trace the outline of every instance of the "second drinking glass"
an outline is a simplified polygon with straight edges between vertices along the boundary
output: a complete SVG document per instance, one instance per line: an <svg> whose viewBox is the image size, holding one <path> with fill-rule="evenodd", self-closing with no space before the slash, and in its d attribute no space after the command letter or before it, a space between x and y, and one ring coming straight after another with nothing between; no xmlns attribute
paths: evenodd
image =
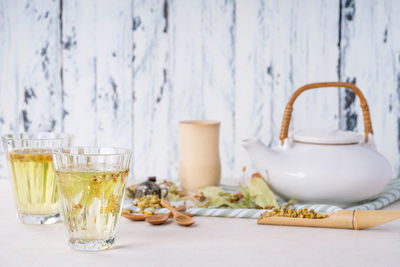
<svg viewBox="0 0 400 267"><path fill-rule="evenodd" d="M55 172L53 167L52 150L55 149L69 146L71 141L71 136L65 134L47 133L22 133L18 134L9 134L2 137L3 145L9 169L9 174L13 187L14 196L18 212L18 216L23 223L30 224L49 224L57 222L59 217L59 197L56 184Z"/></svg>
<svg viewBox="0 0 400 267"><path fill-rule="evenodd" d="M72 147L70 148L56 150L53 154L54 165L56 172L58 188L60 193L61 209L64 218L64 222L67 229L68 243L74 249L91 251L107 249L115 243L116 229L120 216L125 188L129 173L129 169L131 158L131 153L130 149L114 148L78 147Z"/></svg>

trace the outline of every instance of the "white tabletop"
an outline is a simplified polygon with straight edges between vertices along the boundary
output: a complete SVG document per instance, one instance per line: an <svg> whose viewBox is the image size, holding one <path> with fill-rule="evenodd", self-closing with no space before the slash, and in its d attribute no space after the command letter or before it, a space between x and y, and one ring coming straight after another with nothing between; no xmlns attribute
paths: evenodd
<svg viewBox="0 0 400 267"><path fill-rule="evenodd" d="M67 246L64 225L60 223L49 225L24 225L16 218L14 205L8 180L0 179L0 266L141 266L237 266L247 264L253 266L299 266L303 265L314 266L400 266L400 220L377 227L361 231L350 230L257 225L255 219L246 219L195 217L196 224L187 228L178 226L172 223L155 227L144 222L133 222L121 217L116 244L111 250L99 252L77 252ZM400 209L399 202L388 207L392 209Z"/></svg>

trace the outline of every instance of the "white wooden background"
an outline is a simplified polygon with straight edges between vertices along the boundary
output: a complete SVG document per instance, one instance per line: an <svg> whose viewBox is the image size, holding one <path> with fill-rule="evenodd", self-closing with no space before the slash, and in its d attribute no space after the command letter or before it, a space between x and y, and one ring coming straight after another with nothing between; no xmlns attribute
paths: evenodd
<svg viewBox="0 0 400 267"><path fill-rule="evenodd" d="M0 0L0 133L20 131L64 131L76 135L76 144L132 147L134 152L133 176L139 179L151 174L163 177L177 177L177 121L191 119L215 119L221 121L221 155L224 178L237 179L241 165L248 164L247 155L240 145L240 139L259 135L269 146L277 143L284 106L293 91L305 83L324 81L349 81L357 84L363 91L370 105L377 148L390 159L396 176L400 170L400 1L392 0L375 1L371 0L294 0L290 1L268 0L117 0ZM359 108L359 102L350 91L329 88L303 94L295 104L292 128L309 127L330 127L362 131L362 115Z"/></svg>

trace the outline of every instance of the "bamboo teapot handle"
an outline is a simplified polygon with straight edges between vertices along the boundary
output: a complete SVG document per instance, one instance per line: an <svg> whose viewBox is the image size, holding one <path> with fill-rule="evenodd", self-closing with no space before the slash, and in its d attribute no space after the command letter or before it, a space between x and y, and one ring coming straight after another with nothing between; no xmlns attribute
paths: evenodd
<svg viewBox="0 0 400 267"><path fill-rule="evenodd" d="M288 137L288 132L289 126L291 119L291 115L293 110L293 106L294 102L299 95L303 92L307 90L318 88L327 87L344 87L350 89L359 97L360 101L360 105L362 109L363 113L365 139L366 143L368 140L368 135L369 133L373 134L372 126L370 116L370 114L367 102L364 96L358 87L357 88L354 84L342 82L325 82L323 83L314 83L305 85L296 90L291 97L288 102L285 108L281 129L280 136L281 144L283 144L285 139Z"/></svg>

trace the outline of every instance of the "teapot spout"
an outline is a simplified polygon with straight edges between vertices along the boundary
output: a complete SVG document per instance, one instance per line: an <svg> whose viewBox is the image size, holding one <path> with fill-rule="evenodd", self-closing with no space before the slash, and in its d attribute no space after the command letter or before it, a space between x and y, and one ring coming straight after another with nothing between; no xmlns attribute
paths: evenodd
<svg viewBox="0 0 400 267"><path fill-rule="evenodd" d="M274 151L269 148L258 139L250 138L251 139L246 139L242 141L242 145L247 151L254 168L265 178L268 179L267 174L271 167L275 165L275 164L279 158L278 156L281 152Z"/></svg>
<svg viewBox="0 0 400 267"><path fill-rule="evenodd" d="M250 138L242 140L242 142L241 143L244 148L248 150L248 149L256 144L259 140L254 138Z"/></svg>

